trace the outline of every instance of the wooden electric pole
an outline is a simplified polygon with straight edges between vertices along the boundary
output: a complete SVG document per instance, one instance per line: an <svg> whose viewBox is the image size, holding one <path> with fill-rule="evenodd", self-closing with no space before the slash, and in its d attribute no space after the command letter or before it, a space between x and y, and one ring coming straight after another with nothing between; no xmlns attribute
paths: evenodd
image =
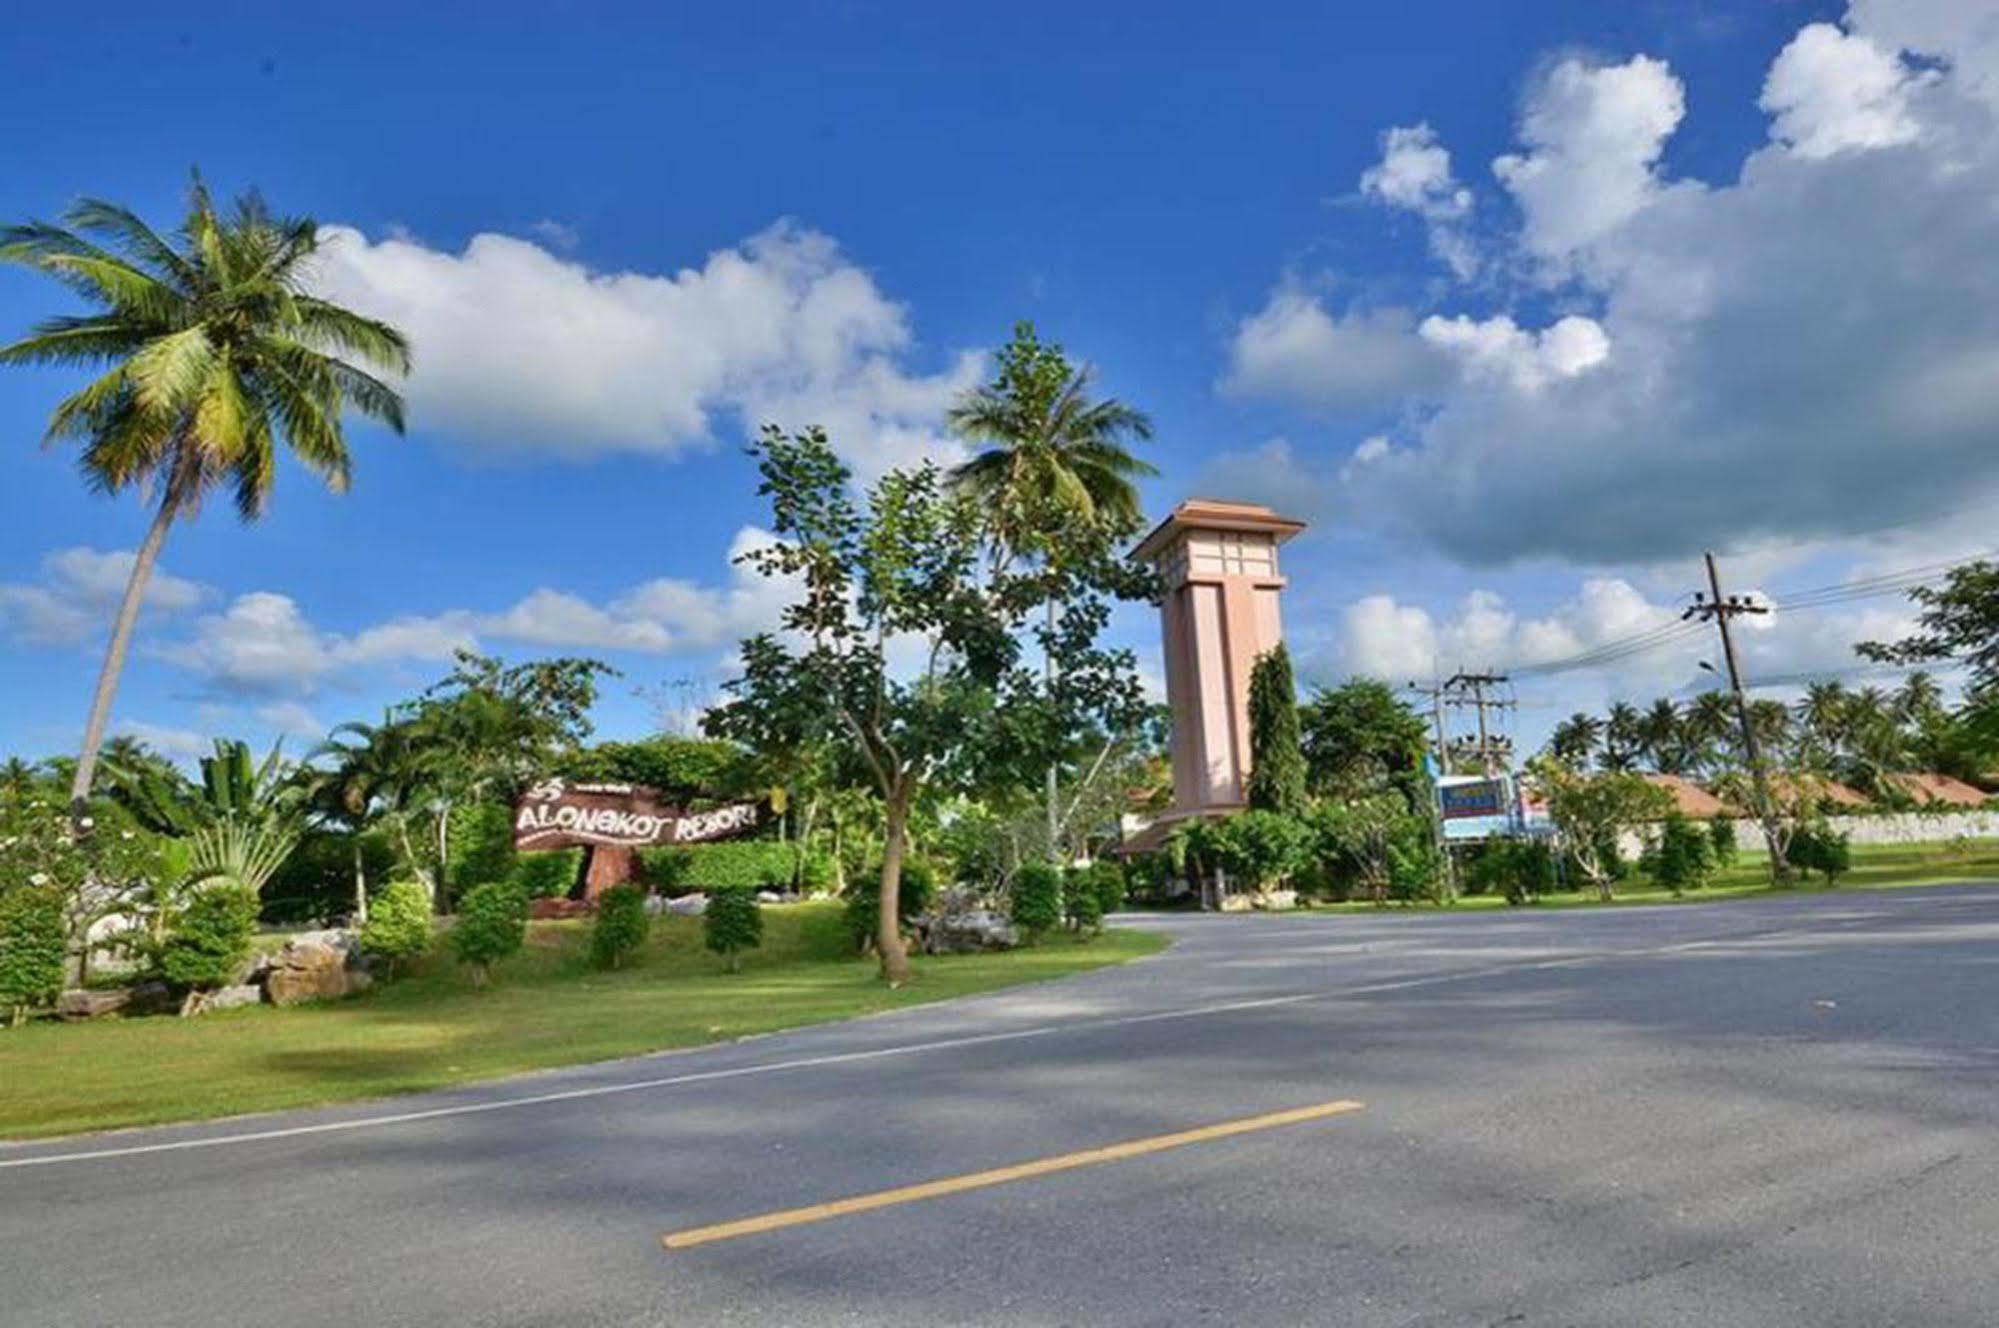
<svg viewBox="0 0 1999 1328"><path fill-rule="evenodd" d="M1503 674L1458 672L1442 684L1442 690L1447 693L1458 691L1469 692L1469 698L1453 697L1449 704L1473 706L1477 714L1478 744L1477 749L1482 772L1489 778L1497 773L1492 753L1492 742L1486 716L1487 709L1503 709L1513 704L1508 701L1488 698L1484 689L1505 684L1509 677Z"/></svg>
<svg viewBox="0 0 1999 1328"><path fill-rule="evenodd" d="M1704 557L1710 591L1694 593L1694 604L1681 615L1683 620L1715 621L1719 630L1727 672L1740 727L1745 755L1749 765L1756 814L1764 834L1773 882L1787 878L1789 869L1780 848L1765 762L1750 715L1730 625L1733 618L1743 614L1758 615L1769 613L1768 606L1756 604L1744 596L1723 597L1715 556L1709 551Z"/></svg>

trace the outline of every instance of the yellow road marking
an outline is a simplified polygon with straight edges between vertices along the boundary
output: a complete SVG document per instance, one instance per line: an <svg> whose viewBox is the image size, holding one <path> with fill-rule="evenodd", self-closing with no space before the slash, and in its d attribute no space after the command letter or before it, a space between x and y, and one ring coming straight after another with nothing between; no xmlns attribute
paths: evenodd
<svg viewBox="0 0 1999 1328"><path fill-rule="evenodd" d="M669 1233L661 1237L665 1249L673 1250L795 1226L865 1211L987 1187L1255 1131L1356 1112L1365 1104L1348 1099L1331 1102L1274 1112L965 1175L922 1183L728 1222Z"/></svg>

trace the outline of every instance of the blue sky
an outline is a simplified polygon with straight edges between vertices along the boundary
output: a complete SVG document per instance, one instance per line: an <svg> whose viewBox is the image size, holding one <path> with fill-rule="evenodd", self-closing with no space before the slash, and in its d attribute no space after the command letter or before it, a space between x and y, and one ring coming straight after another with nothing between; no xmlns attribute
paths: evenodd
<svg viewBox="0 0 1999 1328"><path fill-rule="evenodd" d="M725 674L730 641L768 621L774 597L729 570L761 518L740 441L755 423L824 424L862 472L948 451L937 416L1015 319L1031 318L1157 421L1152 513L1195 491L1270 500L1316 523L1291 551L1287 624L1311 675L1546 664L1671 618L1708 545L1775 597L1858 573L1940 561L1980 547L1998 469L1984 368L1999 364L1999 303L1985 290L1999 47L1983 5L1756 3L1315 6L499 5L471 24L458 6L410 5L367 16L216 3L183 15L112 3L0 39L0 114L18 128L0 168L5 213L50 216L79 194L113 196L166 223L195 163L220 192L250 185L329 226L328 289L401 322L417 340L408 438L356 426L354 491L336 499L287 469L267 519L246 531L222 505L174 533L117 710L117 724L179 751L206 732L308 737L439 676L450 648L601 654L627 671L598 715L608 735L650 727L649 687ZM0 374L7 521L0 528L0 748L62 751L79 730L119 561L144 529L138 502L86 494L65 456L33 445L65 375ZM1569 707L1699 686L1697 642L1609 671L1566 671L1522 687L1525 742ZM1899 599L1773 621L1751 645L1752 665L1776 676L1852 664L1846 642L1906 624ZM58 289L0 271L0 337L69 306ZM1118 630L1151 657L1155 626L1134 611Z"/></svg>

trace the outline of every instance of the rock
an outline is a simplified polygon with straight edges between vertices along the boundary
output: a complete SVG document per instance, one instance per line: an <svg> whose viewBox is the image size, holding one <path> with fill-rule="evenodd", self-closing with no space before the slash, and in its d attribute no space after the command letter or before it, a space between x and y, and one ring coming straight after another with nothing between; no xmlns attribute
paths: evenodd
<svg viewBox="0 0 1999 1328"><path fill-rule="evenodd" d="M1018 935L1011 921L997 912L986 909L975 909L958 913L929 915L914 920L922 951L933 954L962 953L1009 949L1018 945Z"/></svg>
<svg viewBox="0 0 1999 1328"><path fill-rule="evenodd" d="M777 904L786 902L786 897L778 892L767 890L757 891L755 898L759 904Z"/></svg>
<svg viewBox="0 0 1999 1328"><path fill-rule="evenodd" d="M643 905L645 911L649 916L656 917L666 911L667 902L665 898L658 895L649 894L645 897Z"/></svg>
<svg viewBox="0 0 1999 1328"><path fill-rule="evenodd" d="M592 916L596 910L595 901L544 897L530 901L529 917L534 920L558 920Z"/></svg>
<svg viewBox="0 0 1999 1328"><path fill-rule="evenodd" d="M274 1005L289 1006L308 1001L338 999L351 991L350 975L343 966L313 968L274 967L267 977L264 990Z"/></svg>
<svg viewBox="0 0 1999 1328"><path fill-rule="evenodd" d="M368 990L374 985L376 979L373 973L366 969L351 969L346 973L347 983L347 994L352 995Z"/></svg>
<svg viewBox="0 0 1999 1328"><path fill-rule="evenodd" d="M261 1003L264 994L262 988L251 984L240 984L217 989L206 994L200 1002L200 1012L205 1013L242 1007Z"/></svg>
<svg viewBox="0 0 1999 1328"><path fill-rule="evenodd" d="M1285 911L1295 909L1297 905L1297 893L1293 890L1273 890L1256 897L1255 906L1259 909L1271 911Z"/></svg>
<svg viewBox="0 0 1999 1328"><path fill-rule="evenodd" d="M339 928L329 928L300 933L293 936L288 949L295 946L321 947L337 952L344 957L359 951L359 936L351 930Z"/></svg>
<svg viewBox="0 0 1999 1328"><path fill-rule="evenodd" d="M129 989L129 1001L122 1013L132 1015L149 1015L171 1013L177 1008L178 1002L171 987L164 981L153 980L140 983Z"/></svg>
<svg viewBox="0 0 1999 1328"><path fill-rule="evenodd" d="M1251 896L1243 894L1228 894L1221 899L1220 912L1244 912L1253 910L1255 901Z"/></svg>
<svg viewBox="0 0 1999 1328"><path fill-rule="evenodd" d="M704 914L708 903L707 895L700 893L694 893L667 901L666 908L668 912L680 916L700 916Z"/></svg>
<svg viewBox="0 0 1999 1328"><path fill-rule="evenodd" d="M278 970L308 971L338 970L346 968L347 956L345 951L314 941L294 940L270 958L270 967L274 974Z"/></svg>
<svg viewBox="0 0 1999 1328"><path fill-rule="evenodd" d="M56 1007L58 1015L65 1020L81 1020L100 1017L120 1012L129 1005L132 992L128 989L75 989L61 992Z"/></svg>

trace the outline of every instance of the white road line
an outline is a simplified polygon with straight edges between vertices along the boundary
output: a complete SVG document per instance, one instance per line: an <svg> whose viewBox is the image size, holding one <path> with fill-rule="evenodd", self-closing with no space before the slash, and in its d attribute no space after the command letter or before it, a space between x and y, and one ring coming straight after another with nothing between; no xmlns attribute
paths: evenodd
<svg viewBox="0 0 1999 1328"><path fill-rule="evenodd" d="M1516 971L1540 970L1757 940L1823 933L1823 929L1792 929L1775 933L1745 933L1735 936L1497 964L1451 973L1387 980L1350 987L1238 1000L1172 1010L1052 1024L714 1070L353 1119L152 1143L14 1158L0 1158L0 1170L201 1149L342 1132L791 1071L1048 1036L1242 1012L1466 981Z"/></svg>

